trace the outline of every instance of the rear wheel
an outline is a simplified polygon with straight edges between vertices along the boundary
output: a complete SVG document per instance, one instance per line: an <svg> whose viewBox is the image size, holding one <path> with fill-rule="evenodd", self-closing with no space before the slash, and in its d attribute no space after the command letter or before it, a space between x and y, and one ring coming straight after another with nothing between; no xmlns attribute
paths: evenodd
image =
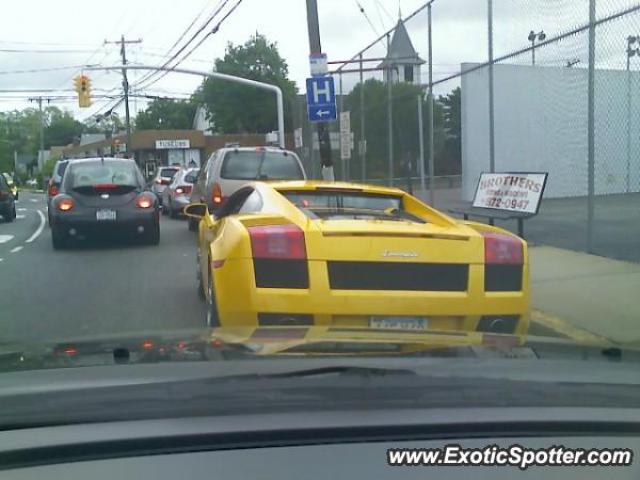
<svg viewBox="0 0 640 480"><path fill-rule="evenodd" d="M189 231L196 231L197 229L197 223L195 219L189 218L188 221L188 227Z"/></svg>
<svg viewBox="0 0 640 480"><path fill-rule="evenodd" d="M207 308L206 320L207 326L214 328L220 326L219 318L215 293L215 287L213 283L212 274L209 270L208 281L208 285L206 298Z"/></svg>
<svg viewBox="0 0 640 480"><path fill-rule="evenodd" d="M174 209L173 205L170 202L169 205L169 214L172 219L177 219L178 217L179 211Z"/></svg>
<svg viewBox="0 0 640 480"><path fill-rule="evenodd" d="M159 223L156 223L152 225L147 233L147 237L146 239L148 244L151 245L158 245L160 241L160 228Z"/></svg>
<svg viewBox="0 0 640 480"><path fill-rule="evenodd" d="M11 207L11 208L9 212L8 211L7 220L9 222L13 222L16 218L17 216L15 204Z"/></svg>
<svg viewBox="0 0 640 480"><path fill-rule="evenodd" d="M59 227L51 226L51 233L52 245L55 250L60 250L65 248L67 244L67 240L65 237L64 233L60 231Z"/></svg>

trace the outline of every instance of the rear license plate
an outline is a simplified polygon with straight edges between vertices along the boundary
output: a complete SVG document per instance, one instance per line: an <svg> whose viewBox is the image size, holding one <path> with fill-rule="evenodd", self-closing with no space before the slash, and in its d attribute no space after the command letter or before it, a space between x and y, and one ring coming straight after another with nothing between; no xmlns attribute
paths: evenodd
<svg viewBox="0 0 640 480"><path fill-rule="evenodd" d="M112 221L116 220L116 211L114 210L103 209L101 210L97 210L96 213L96 220L99 221Z"/></svg>
<svg viewBox="0 0 640 480"><path fill-rule="evenodd" d="M428 319L419 317L397 317L390 316L386 317L370 317L370 327L377 329L401 330L414 331L418 331L427 330L428 326Z"/></svg>

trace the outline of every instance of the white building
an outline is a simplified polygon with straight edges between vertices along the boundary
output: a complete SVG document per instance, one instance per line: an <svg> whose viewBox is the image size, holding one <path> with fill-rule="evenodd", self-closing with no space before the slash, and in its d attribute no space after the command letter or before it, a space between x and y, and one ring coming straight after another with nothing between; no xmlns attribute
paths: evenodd
<svg viewBox="0 0 640 480"><path fill-rule="evenodd" d="M494 66L494 108L495 170L506 172L550 172L544 198L586 196L588 159L587 98L587 68L546 67L499 64ZM640 97L635 92L640 91L640 72L628 73L624 70L595 70L595 193L599 195L640 191ZM461 81L462 119L462 195L465 200L472 201L480 173L489 169L488 68L482 68L463 75ZM462 64L462 71L468 70L476 64ZM631 128L627 136L627 124Z"/></svg>

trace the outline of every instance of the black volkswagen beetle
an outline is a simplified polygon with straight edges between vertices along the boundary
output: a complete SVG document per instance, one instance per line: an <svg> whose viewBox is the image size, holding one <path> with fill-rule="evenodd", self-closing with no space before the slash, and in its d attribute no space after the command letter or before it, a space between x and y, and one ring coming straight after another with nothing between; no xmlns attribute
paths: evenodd
<svg viewBox="0 0 640 480"><path fill-rule="evenodd" d="M52 242L54 249L64 248L70 238L94 236L103 238L113 235L130 235L142 238L149 244L157 245L160 239L158 198L146 186L143 176L134 160L115 158L89 158L71 161L62 180L60 191L52 200L51 215L51 228Z"/></svg>

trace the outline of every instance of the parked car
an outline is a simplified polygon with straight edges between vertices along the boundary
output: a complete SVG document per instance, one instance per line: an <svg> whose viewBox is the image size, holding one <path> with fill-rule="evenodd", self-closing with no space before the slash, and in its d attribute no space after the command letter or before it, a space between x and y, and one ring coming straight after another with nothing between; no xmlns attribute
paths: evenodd
<svg viewBox="0 0 640 480"><path fill-rule="evenodd" d="M0 214L5 222L12 222L16 219L15 199L12 191L4 175L0 175Z"/></svg>
<svg viewBox="0 0 640 480"><path fill-rule="evenodd" d="M17 183L14 180L11 174L10 174L6 172L2 174L7 182L8 185L14 197L14 200L18 200L19 195Z"/></svg>
<svg viewBox="0 0 640 480"><path fill-rule="evenodd" d="M66 159L61 159L56 162L54 166L52 174L47 186L47 211L48 215L49 225L51 225L51 201L59 192L62 179L70 160Z"/></svg>
<svg viewBox="0 0 640 480"><path fill-rule="evenodd" d="M191 203L207 203L210 212L214 213L222 206L227 198L250 181L293 180L303 180L307 179L302 162L294 152L274 147L230 147L217 150L211 155L202 169L192 190ZM195 230L197 224L194 218L189 218L189 230Z"/></svg>
<svg viewBox="0 0 640 480"><path fill-rule="evenodd" d="M151 189L156 195L160 202L160 206L162 206L162 201L163 193L167 186L172 182L173 178L180 169L180 166L164 166L159 168L154 179L153 178Z"/></svg>
<svg viewBox="0 0 640 480"><path fill-rule="evenodd" d="M197 271L199 295L207 301L207 324L214 327L339 325L343 321L377 330L440 331L465 331L505 334L525 334L528 328L530 299L527 245L524 240L505 230L480 223L460 221L447 216L399 189L348 183L306 182L248 183L231 196L214 218L203 203L189 205L184 212L201 220L198 234Z"/></svg>
<svg viewBox="0 0 640 480"><path fill-rule="evenodd" d="M51 200L51 228L52 242L54 249L64 248L71 237L98 235L103 238L110 235L130 235L145 239L149 244L157 245L160 239L159 218L159 203L156 195L147 189L143 176L134 160L115 158L92 158L73 161L67 168L58 194Z"/></svg>
<svg viewBox="0 0 640 480"><path fill-rule="evenodd" d="M176 218L182 213L182 209L190 203L190 198L193 184L195 183L199 170L198 168L192 168L188 169L181 169L173 178L172 182L164 189L162 201L162 213L171 216L171 218Z"/></svg>

